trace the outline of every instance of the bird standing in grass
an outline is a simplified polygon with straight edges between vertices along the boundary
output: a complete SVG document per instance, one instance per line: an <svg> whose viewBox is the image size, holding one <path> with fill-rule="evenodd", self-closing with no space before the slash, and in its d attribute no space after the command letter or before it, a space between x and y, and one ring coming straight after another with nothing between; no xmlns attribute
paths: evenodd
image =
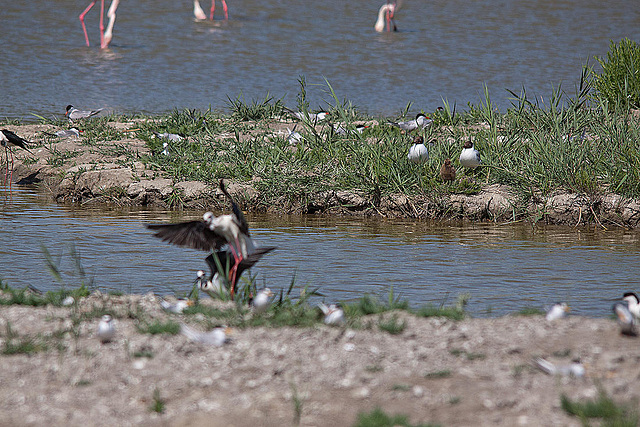
<svg viewBox="0 0 640 427"><path fill-rule="evenodd" d="M65 114L69 120L73 121L74 120L85 119L96 115L102 111L102 109L94 110L79 110L71 105L67 105Z"/></svg>
<svg viewBox="0 0 640 427"><path fill-rule="evenodd" d="M399 122L387 122L391 125L399 128L406 131L412 131L418 129L424 129L431 125L433 121L429 117L422 113L418 113L415 119L407 121Z"/></svg>
<svg viewBox="0 0 640 427"><path fill-rule="evenodd" d="M616 302L612 308L615 315L616 315L619 326L620 326L621 334L629 336L636 336L637 334L635 327L636 321L635 317L630 311L628 307L628 301L622 302Z"/></svg>
<svg viewBox="0 0 640 427"><path fill-rule="evenodd" d="M32 143L17 135L13 132L3 128L0 132L0 145L4 147L5 151L5 160L6 170L3 185L6 184L8 175L9 177L10 192L11 190L12 176L14 164L14 159L12 149L14 146L25 150L32 154L26 145ZM9 157L11 160L11 169L9 169Z"/></svg>
<svg viewBox="0 0 640 427"><path fill-rule="evenodd" d="M480 155L479 151L475 149L473 144L470 140L465 143L463 149L460 155L459 161L462 166L467 168L474 169L478 167L481 163Z"/></svg>
<svg viewBox="0 0 640 427"><path fill-rule="evenodd" d="M451 163L451 159L447 158L441 167L440 172L440 177L443 181L447 182L450 181L454 181L456 176L456 172L454 168Z"/></svg>
<svg viewBox="0 0 640 427"><path fill-rule="evenodd" d="M265 312L268 308L270 304L270 299L273 295L273 292L268 288L264 288L258 292L256 296L251 303L254 313L260 314Z"/></svg>
<svg viewBox="0 0 640 427"><path fill-rule="evenodd" d="M424 163L427 161L429 156L427 148L424 143L423 137L418 135L414 139L413 143L409 150L407 157L412 163Z"/></svg>

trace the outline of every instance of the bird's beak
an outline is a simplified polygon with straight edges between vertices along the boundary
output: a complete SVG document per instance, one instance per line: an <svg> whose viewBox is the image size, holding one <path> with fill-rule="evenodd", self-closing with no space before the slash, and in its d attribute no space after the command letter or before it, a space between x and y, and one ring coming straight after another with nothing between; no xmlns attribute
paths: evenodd
<svg viewBox="0 0 640 427"><path fill-rule="evenodd" d="M567 305L564 311L566 312L570 312L571 310L571 308Z"/></svg>
<svg viewBox="0 0 640 427"><path fill-rule="evenodd" d="M233 331L230 327L226 327L224 330L224 331L226 335L230 335L234 332Z"/></svg>
<svg viewBox="0 0 640 427"><path fill-rule="evenodd" d="M189 307L194 305L196 303L192 300L191 299L187 300L187 306L189 306Z"/></svg>

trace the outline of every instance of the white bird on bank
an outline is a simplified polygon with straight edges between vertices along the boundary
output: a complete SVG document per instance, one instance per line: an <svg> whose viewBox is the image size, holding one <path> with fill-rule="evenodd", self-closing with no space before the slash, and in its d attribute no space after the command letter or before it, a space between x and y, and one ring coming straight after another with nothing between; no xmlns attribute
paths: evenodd
<svg viewBox="0 0 640 427"><path fill-rule="evenodd" d="M159 302L164 310L177 314L181 314L187 308L194 305L194 301L187 299L178 299L176 303L171 303L163 299Z"/></svg>
<svg viewBox="0 0 640 427"><path fill-rule="evenodd" d="M106 343L112 341L115 335L116 330L115 329L115 325L111 316L109 315L103 315L101 320L98 325L97 330L97 336L102 343Z"/></svg>
<svg viewBox="0 0 640 427"><path fill-rule="evenodd" d="M332 128L335 133L339 135L346 135L348 134L350 130L344 128L340 125L332 124ZM355 132L360 134L369 126L367 126L360 124L355 126Z"/></svg>
<svg viewBox="0 0 640 427"><path fill-rule="evenodd" d="M570 307L565 303L556 303L547 311L546 316L546 321L553 321L562 318L566 317L568 311L570 311Z"/></svg>
<svg viewBox="0 0 640 427"><path fill-rule="evenodd" d="M393 18L396 10L396 3L386 3L379 8L377 19L374 28L376 32L383 32L385 29L385 22L386 24L387 32L394 31L398 31Z"/></svg>
<svg viewBox="0 0 640 427"><path fill-rule="evenodd" d="M59 130L52 134L47 133L47 134L52 135L54 135L60 138L67 138L74 137L79 138L80 136L80 131L76 128L75 127L67 130Z"/></svg>
<svg viewBox="0 0 640 427"><path fill-rule="evenodd" d="M475 149L471 141L466 141L464 147L459 158L460 164L464 167L472 169L477 168L481 164L481 160L479 151Z"/></svg>
<svg viewBox="0 0 640 427"><path fill-rule="evenodd" d="M216 271L212 279L205 279L205 272L200 269L197 273L198 278L197 281L197 285L200 290L206 293L213 298L218 298L229 293L228 288L226 285L226 280Z"/></svg>
<svg viewBox="0 0 640 427"><path fill-rule="evenodd" d="M103 109L93 110L79 110L71 105L66 106L66 111L65 115L71 120L85 119L91 117L100 113Z"/></svg>
<svg viewBox="0 0 640 427"><path fill-rule="evenodd" d="M273 295L273 292L269 288L265 288L259 291L251 303L254 313L260 314L265 312L268 308L270 304L270 299Z"/></svg>
<svg viewBox="0 0 640 427"><path fill-rule="evenodd" d="M432 124L432 120L429 117L422 113L418 113L415 119L407 121L399 122L387 122L391 125L399 128L406 131L411 131L415 130L419 128L422 129L426 128Z"/></svg>
<svg viewBox="0 0 640 427"><path fill-rule="evenodd" d="M288 133L287 137L287 141L290 145L294 145L304 140L303 136L295 130L296 126L294 126L293 130L291 130L287 129Z"/></svg>
<svg viewBox="0 0 640 427"><path fill-rule="evenodd" d="M612 308L614 313L616 314L617 320L621 330L621 334L631 336L636 336L637 334L635 327L636 321L634 316L628 308L628 301L622 302L616 302Z"/></svg>
<svg viewBox="0 0 640 427"><path fill-rule="evenodd" d="M324 323L328 325L343 325L345 322L344 310L335 304L332 304L328 306L322 303L317 304L325 316L324 319Z"/></svg>
<svg viewBox="0 0 640 427"><path fill-rule="evenodd" d="M169 141L170 142L178 142L182 140L183 136L178 134L168 133L169 132L160 133L153 131L155 137L161 139L165 139Z"/></svg>
<svg viewBox="0 0 640 427"><path fill-rule="evenodd" d="M163 155L167 156L169 155L169 151L168 147L169 145L167 141L164 141L163 144L163 151L161 152Z"/></svg>
<svg viewBox="0 0 640 427"><path fill-rule="evenodd" d="M428 160L429 156L427 148L424 143L423 136L416 136L414 139L413 144L410 148L407 157L412 163L424 163Z"/></svg>
<svg viewBox="0 0 640 427"><path fill-rule="evenodd" d="M623 301L626 301L628 304L628 309L636 318L640 318L640 301L636 293L632 292L628 292L623 295Z"/></svg>
<svg viewBox="0 0 640 427"><path fill-rule="evenodd" d="M546 360L538 357L535 361L536 366L544 372L550 375L568 376L572 376L578 378L582 378L585 374L585 368L583 364L577 359L573 360L571 364L561 365L556 365Z"/></svg>
<svg viewBox="0 0 640 427"><path fill-rule="evenodd" d="M207 332L200 332L186 325L181 324L181 333L192 341L217 347L223 346L229 340L228 336L231 332L230 328L224 327L219 327Z"/></svg>

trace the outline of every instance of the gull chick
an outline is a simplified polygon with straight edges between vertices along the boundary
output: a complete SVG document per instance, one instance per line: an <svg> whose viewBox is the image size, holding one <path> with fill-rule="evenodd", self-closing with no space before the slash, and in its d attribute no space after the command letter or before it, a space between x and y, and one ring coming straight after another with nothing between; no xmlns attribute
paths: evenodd
<svg viewBox="0 0 640 427"><path fill-rule="evenodd" d="M571 364L563 365L556 365L546 360L538 357L535 361L535 365L541 370L546 373L550 375L567 376L571 376L579 378L585 376L585 368L583 364L578 359L574 359Z"/></svg>
<svg viewBox="0 0 640 427"><path fill-rule="evenodd" d="M266 311L270 304L270 299L273 295L273 292L269 288L265 288L258 292L256 296L253 300L251 304L254 312L260 314Z"/></svg>
<svg viewBox="0 0 640 427"><path fill-rule="evenodd" d="M111 342L115 335L115 326L112 317L109 315L103 315L101 320L98 325L97 331L97 335L101 343L106 343Z"/></svg>
<svg viewBox="0 0 640 427"><path fill-rule="evenodd" d="M467 168L474 169L478 167L481 163L480 155L479 151L474 148L473 144L470 140L464 143L464 147L460 155L459 161L462 166Z"/></svg>
<svg viewBox="0 0 640 427"><path fill-rule="evenodd" d="M447 158L441 167L440 172L440 178L444 181L453 181L455 180L456 172L454 168L451 163L451 159Z"/></svg>
<svg viewBox="0 0 640 427"><path fill-rule="evenodd" d="M229 293L226 279L217 272L214 274L212 279L205 279L205 273L202 269L197 272L197 283L198 289L206 293L213 298L218 298Z"/></svg>
<svg viewBox="0 0 640 427"><path fill-rule="evenodd" d="M566 317L567 312L570 311L570 307L565 303L556 303L547 311L546 316L546 321L551 321L562 318Z"/></svg>
<svg viewBox="0 0 640 427"><path fill-rule="evenodd" d="M193 305L195 303L191 300L187 299L180 299L175 303L171 303L163 299L159 302L164 310L177 314L181 314L185 309Z"/></svg>
<svg viewBox="0 0 640 427"><path fill-rule="evenodd" d="M636 322L635 318L628 308L628 301L618 302L613 305L612 309L616 316L619 326L620 326L621 334L631 336L636 336L637 334L635 327Z"/></svg>
<svg viewBox="0 0 640 427"><path fill-rule="evenodd" d="M228 335L231 331L230 328L224 327L219 327L207 332L200 332L186 325L181 324L181 333L186 336L189 340L200 343L220 347L229 341Z"/></svg>
<svg viewBox="0 0 640 427"><path fill-rule="evenodd" d="M327 306L323 303L317 304L325 316L324 319L324 323L328 325L343 325L345 322L344 312L342 308L335 304Z"/></svg>

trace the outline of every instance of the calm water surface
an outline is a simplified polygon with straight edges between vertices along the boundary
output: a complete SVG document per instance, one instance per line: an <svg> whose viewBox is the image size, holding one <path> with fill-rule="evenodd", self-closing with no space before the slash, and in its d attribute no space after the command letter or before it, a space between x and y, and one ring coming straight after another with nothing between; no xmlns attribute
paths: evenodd
<svg viewBox="0 0 640 427"><path fill-rule="evenodd" d="M598 231L565 227L532 227L528 225L455 224L402 220L376 220L292 216L288 217L249 216L254 236L262 244L278 246L278 250L266 256L253 270L260 283L278 289L287 287L294 275L299 286L319 287L329 301L354 299L367 292L384 297L390 288L416 306L428 303L454 302L457 295L467 292L471 294L469 310L476 316L499 315L516 311L524 307L545 307L558 300L568 301L575 313L592 316L608 316L613 301L627 291L637 289L637 269L640 264L640 232L622 230ZM54 204L32 190L14 187L13 198L0 202L0 278L17 288L31 284L44 290L58 289L59 285L46 268L41 246L46 247L60 264L68 285L78 285L78 270L70 253L72 244L79 253L82 266L100 289L141 293L152 291L160 295L189 291L197 269L206 269L203 252L174 247L154 238L144 225L148 223L193 219L199 215L144 209L121 210L112 208Z"/></svg>
<svg viewBox="0 0 640 427"><path fill-rule="evenodd" d="M159 113L178 108L226 108L227 95L233 98L242 93L246 101L261 99L268 93L294 107L298 75L305 75L314 109L331 100L326 92L325 77L331 83L340 99L347 98L369 114L397 114L412 100L413 110L437 108L445 98L463 108L470 102L478 105L483 83L488 85L495 104L502 109L510 105L505 87L518 92L524 84L529 94L549 97L551 86L561 84L570 93L578 81L581 67L590 57L607 55L610 40L640 39L640 6L636 0L493 0L467 1L459 0L405 1L397 15L398 33L378 34L372 31L377 12L384 0L283 1L229 0L230 21L194 22L190 0L123 0L118 10L112 48L100 52L98 26L99 4L85 18L94 47L86 48L78 16L90 0L33 2L7 1L2 3L0 41L3 60L0 66L0 117L24 117L62 115L67 104L110 111Z"/></svg>

